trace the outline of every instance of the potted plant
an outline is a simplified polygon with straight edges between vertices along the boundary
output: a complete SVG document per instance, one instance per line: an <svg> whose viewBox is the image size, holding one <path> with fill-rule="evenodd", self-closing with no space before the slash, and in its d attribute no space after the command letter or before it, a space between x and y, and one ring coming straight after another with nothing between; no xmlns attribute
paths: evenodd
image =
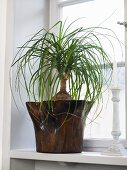
<svg viewBox="0 0 127 170"><path fill-rule="evenodd" d="M16 89L20 90L20 84L24 84L25 89L29 98L29 100L26 105L34 125L36 140L36 148L38 152L64 153L81 152L83 145L83 129L86 118L91 108L95 102L100 101L102 94L102 89L103 83L108 83L110 79L104 79L104 74L112 68L111 64L110 57L103 48L99 38L99 34L98 29L105 29L103 28L85 28L81 27L71 30L73 24L72 22L67 28L63 22L59 21L49 30L42 29L21 47L13 61L12 67L17 66L16 79ZM52 32L54 28L57 28L57 33ZM27 75L29 71L29 77Z"/></svg>

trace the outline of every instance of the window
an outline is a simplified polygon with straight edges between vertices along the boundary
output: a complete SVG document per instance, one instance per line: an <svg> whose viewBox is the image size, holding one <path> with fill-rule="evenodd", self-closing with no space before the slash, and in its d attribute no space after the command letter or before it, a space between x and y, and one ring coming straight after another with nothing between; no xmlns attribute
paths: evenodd
<svg viewBox="0 0 127 170"><path fill-rule="evenodd" d="M113 1L107 0L59 0L57 2L60 10L60 14L61 18L63 21L67 19L67 23L73 21L78 18L83 17L85 18L80 20L79 19L79 24L86 26L84 27L95 26L100 26L110 28L114 31L122 43L124 44L125 38L125 29L124 27L117 24L118 20L119 21L123 22L125 17L124 7L125 8L124 0L118 1L120 0L111 0ZM104 95L104 99L103 110L99 116L94 123L90 123L88 118L87 122L87 126L85 128L85 138L90 139L111 139L112 119L112 103L111 99L112 95L110 89L105 93L102 95ZM122 133L121 138L122 139L126 139L126 128L125 103L125 57L124 50L125 52L124 45L122 50L123 52L123 57L121 54L121 50L117 43L116 45L115 43L115 57L117 61L118 82L118 86L121 88L120 97L120 128ZM108 49L109 51L110 53L110 49Z"/></svg>

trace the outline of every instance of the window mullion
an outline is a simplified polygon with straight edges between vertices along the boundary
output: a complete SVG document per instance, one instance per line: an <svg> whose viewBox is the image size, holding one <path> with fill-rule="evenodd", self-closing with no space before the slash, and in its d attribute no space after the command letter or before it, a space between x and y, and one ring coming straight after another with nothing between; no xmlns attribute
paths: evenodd
<svg viewBox="0 0 127 170"><path fill-rule="evenodd" d="M126 71L127 73L127 58L126 60L127 56L127 49L126 47L125 50L125 89L127 92L127 76ZM126 23L127 21L127 1L125 0L124 1L124 17ZM126 133L127 131L127 94L126 92L125 98L126 98L125 102L126 104L125 108L126 112L126 121L125 119L126 123ZM125 28L125 46L127 47L127 28ZM127 139L127 132L126 134L126 141Z"/></svg>
<svg viewBox="0 0 127 170"><path fill-rule="evenodd" d="M67 1L58 0L58 5L61 6L66 6L70 5L77 4L90 1L94 1L92 0L65 0Z"/></svg>
<svg viewBox="0 0 127 170"><path fill-rule="evenodd" d="M60 14L59 10L60 8L58 6L58 1L56 0L50 0L50 3L49 8L50 6L49 11L49 28L51 28L56 22L60 20Z"/></svg>
<svg viewBox="0 0 127 170"><path fill-rule="evenodd" d="M112 139L96 139L92 138L94 139L85 139L84 142L84 146L83 144L84 148L83 150L86 151L96 151L94 152L98 151L99 151L99 152L104 150L108 148L111 144L112 143ZM120 140L120 142L126 149L127 147L127 141L125 140Z"/></svg>

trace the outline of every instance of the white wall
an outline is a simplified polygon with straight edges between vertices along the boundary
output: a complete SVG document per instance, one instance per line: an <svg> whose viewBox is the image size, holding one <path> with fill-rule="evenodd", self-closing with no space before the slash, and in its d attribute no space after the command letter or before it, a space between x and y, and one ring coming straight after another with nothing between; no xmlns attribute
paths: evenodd
<svg viewBox="0 0 127 170"><path fill-rule="evenodd" d="M74 163L60 165L58 162L54 162L42 161L36 161L35 164L35 170L51 170L49 169L56 170L126 170L127 168L127 167L123 166L113 166L103 165L87 164L72 164Z"/></svg>
<svg viewBox="0 0 127 170"><path fill-rule="evenodd" d="M10 112L11 108L10 101L11 96L9 84L10 83L9 78L9 73L11 62L15 52L16 47L21 43L28 38L30 34L35 33L39 29L43 27L48 27L48 22L49 24L48 17L48 0L21 0L23 1L17 0L0 0L0 103L0 159L0 170L10 170L10 159L9 155L10 149L10 136L11 138L11 148L18 148L29 147L34 145L33 139L34 139L32 131L33 130L27 129L32 127L32 123L31 123L25 119L24 114L23 116L19 114L12 102L12 128L10 134L10 123L11 117ZM2 157L2 169L1 166L1 155ZM16 118L14 117L16 113Z"/></svg>
<svg viewBox="0 0 127 170"><path fill-rule="evenodd" d="M5 21L6 23L6 34L5 51L5 55L4 60L5 58L4 67L4 90L3 88L4 94L3 98L4 96L3 102L4 100L3 107L3 127L2 144L2 170L9 170L10 164L9 151L10 153L10 120L11 100L11 95L9 83L9 73L11 62L11 61L13 54L13 0L6 0L7 4L6 5L6 9L7 9Z"/></svg>
<svg viewBox="0 0 127 170"><path fill-rule="evenodd" d="M15 160L16 159L11 159L11 164L10 169L13 170L35 170L35 162L31 160L23 160L19 159Z"/></svg>
<svg viewBox="0 0 127 170"><path fill-rule="evenodd" d="M51 170L49 169L56 170L126 170L127 168L127 167L123 166L112 166L104 165L88 164L72 164L74 163L70 164L72 163L66 165L66 164L61 165L57 162L53 162L41 161L36 161L35 164L35 170Z"/></svg>
<svg viewBox="0 0 127 170"><path fill-rule="evenodd" d="M18 47L22 45L28 40L30 39L32 35L39 31L42 28L48 28L49 19L49 15L48 13L49 9L49 5L48 0L15 0L14 15L14 55L16 54L17 48ZM21 92L23 99L24 106L20 101L19 96L16 96L16 94L14 94L16 101L19 110L17 110L16 106L13 100L12 101L12 106L11 110L12 114L11 119L11 149L34 148L35 148L35 141L33 125L31 119L30 119L27 111L25 105L26 100L27 102L27 96L26 96L24 91ZM15 75L15 70L13 70L12 80ZM14 86L15 82L13 80L13 93L14 91Z"/></svg>
<svg viewBox="0 0 127 170"><path fill-rule="evenodd" d="M1 170L2 156L2 133L3 127L2 129L3 125L3 103L4 87L4 71L5 55L5 48L6 32L6 0L0 0L0 168Z"/></svg>
<svg viewBox="0 0 127 170"><path fill-rule="evenodd" d="M111 166L105 165L89 164L66 164L68 165L64 164L62 166L62 162L61 165L57 162L41 161L27 160L15 159L11 159L11 170L126 170L127 168L126 166Z"/></svg>

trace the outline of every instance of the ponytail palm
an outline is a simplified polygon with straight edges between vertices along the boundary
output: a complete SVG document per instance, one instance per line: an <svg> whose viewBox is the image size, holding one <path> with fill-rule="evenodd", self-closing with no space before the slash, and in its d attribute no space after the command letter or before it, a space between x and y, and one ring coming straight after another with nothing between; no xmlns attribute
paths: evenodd
<svg viewBox="0 0 127 170"><path fill-rule="evenodd" d="M110 78L110 74L109 77L105 79L106 70L108 67L108 71L111 67L111 63L110 58L104 49L99 38L102 34L97 33L99 29L105 29L103 28L86 28L80 27L75 29L71 31L72 23L67 27L60 21L55 24L53 28L49 30L42 29L36 34L20 48L11 66L17 65L16 82L16 87L20 92L20 85L22 85L20 80L24 81L24 86L28 95L30 99L34 99L34 101L38 101L42 103L45 99L48 100L78 100L82 97L86 101L90 101L93 103L98 100L99 100L102 94L102 89L103 83L108 83ZM57 29L57 33L53 33L53 29L55 26ZM106 38L105 34L103 38ZM27 75L29 71L29 76Z"/></svg>

